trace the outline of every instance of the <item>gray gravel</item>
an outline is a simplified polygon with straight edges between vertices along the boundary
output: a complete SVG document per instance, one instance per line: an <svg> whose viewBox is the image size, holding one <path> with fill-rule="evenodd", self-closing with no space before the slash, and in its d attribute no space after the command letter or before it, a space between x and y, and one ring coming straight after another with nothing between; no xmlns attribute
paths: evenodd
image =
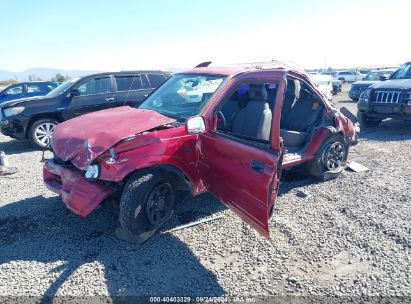
<svg viewBox="0 0 411 304"><path fill-rule="evenodd" d="M411 297L411 230L410 226L411 212L411 123L386 120L380 127L362 132L360 144L351 150L350 159L369 167L371 171L360 173L346 172L337 180L320 182L299 174L285 174L275 214L271 221L272 242L266 241L210 195L203 195L180 207L177 215L165 229L144 245L140 246L117 240L114 234L117 223L116 209L108 206L97 209L87 219L82 219L67 210L59 198L42 185L41 152L33 151L29 143L12 140L0 135L0 149L9 155L10 163L19 169L17 174L0 177L0 295L166 295L170 296L267 295L398 296ZM174 232L167 232L170 228L217 213L226 215L221 220ZM347 101L345 92L335 102L355 110L355 104Z"/></svg>

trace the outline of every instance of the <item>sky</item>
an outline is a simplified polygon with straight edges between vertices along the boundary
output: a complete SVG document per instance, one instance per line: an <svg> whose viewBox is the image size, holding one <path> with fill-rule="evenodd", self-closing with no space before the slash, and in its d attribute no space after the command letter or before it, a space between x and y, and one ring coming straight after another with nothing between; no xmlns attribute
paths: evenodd
<svg viewBox="0 0 411 304"><path fill-rule="evenodd" d="M192 67L203 61L212 61L217 64L278 60L291 61L306 68L317 68L330 67L336 68L399 64L411 60L410 20L411 0L310 0L148 0L144 1L134 0L101 1L91 0L72 0L60 1L0 0L1 17L0 22L0 69L18 72L31 68L50 68L105 71L158 68L163 69Z"/></svg>

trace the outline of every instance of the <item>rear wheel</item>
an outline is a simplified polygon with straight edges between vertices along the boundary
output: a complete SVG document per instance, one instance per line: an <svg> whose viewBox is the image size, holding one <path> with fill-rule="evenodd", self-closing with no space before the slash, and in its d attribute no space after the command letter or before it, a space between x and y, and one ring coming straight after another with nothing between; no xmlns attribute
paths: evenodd
<svg viewBox="0 0 411 304"><path fill-rule="evenodd" d="M29 133L29 138L33 145L34 145L39 148L44 149L49 147L51 138L55 128L58 123L58 121L54 119L46 118L45 119L41 119L33 123L30 128Z"/></svg>
<svg viewBox="0 0 411 304"><path fill-rule="evenodd" d="M368 116L365 112L360 112L360 110L357 114L357 118L360 123L361 126L367 128L376 127L380 125L383 119L379 118L373 118Z"/></svg>
<svg viewBox="0 0 411 304"><path fill-rule="evenodd" d="M309 174L319 179L324 180L336 178L340 175L345 168L348 155L348 146L345 141L341 134L333 134L325 141L317 152L314 157L307 165L307 167Z"/></svg>
<svg viewBox="0 0 411 304"><path fill-rule="evenodd" d="M124 189L120 204L120 213L119 217L121 228L128 233L136 237L138 242L142 243L154 234L156 230L162 226L174 214L175 201L176 193L172 182L169 176L160 170L143 170L134 174L128 181Z"/></svg>

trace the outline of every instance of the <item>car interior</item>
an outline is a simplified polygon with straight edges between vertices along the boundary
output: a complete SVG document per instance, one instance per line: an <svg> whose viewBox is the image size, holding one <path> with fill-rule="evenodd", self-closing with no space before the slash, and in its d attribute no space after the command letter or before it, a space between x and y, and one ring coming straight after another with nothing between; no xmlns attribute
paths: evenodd
<svg viewBox="0 0 411 304"><path fill-rule="evenodd" d="M217 113L218 119L217 130L224 133L259 142L268 142L270 137L273 112L277 90L277 86L274 82L267 84L253 84L241 85L222 106ZM286 91L284 97L281 115L280 128L280 132L285 146L289 152L294 153L303 148L310 138L310 134L322 121L324 106L318 96L305 84L296 79L288 78Z"/></svg>

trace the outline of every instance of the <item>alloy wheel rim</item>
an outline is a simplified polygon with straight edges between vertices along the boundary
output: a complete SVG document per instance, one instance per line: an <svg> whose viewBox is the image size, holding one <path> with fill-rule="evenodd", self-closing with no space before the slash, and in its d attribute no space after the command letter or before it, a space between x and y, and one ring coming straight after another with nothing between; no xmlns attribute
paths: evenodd
<svg viewBox="0 0 411 304"><path fill-rule="evenodd" d="M52 134L55 128L56 124L48 122L46 123L40 124L35 130L34 135L36 140L41 146L46 147L50 144L50 141L52 137Z"/></svg>
<svg viewBox="0 0 411 304"><path fill-rule="evenodd" d="M338 142L334 142L334 143L329 144L324 151L323 155L322 156L322 162L325 167L330 171L334 171L342 167L345 160L346 151L342 143Z"/></svg>
<svg viewBox="0 0 411 304"><path fill-rule="evenodd" d="M150 193L146 202L146 209L145 207L146 215L148 220L152 225L157 226L162 224L170 217L173 210L173 204L174 200L172 188L171 184L167 183L163 183L154 187Z"/></svg>

